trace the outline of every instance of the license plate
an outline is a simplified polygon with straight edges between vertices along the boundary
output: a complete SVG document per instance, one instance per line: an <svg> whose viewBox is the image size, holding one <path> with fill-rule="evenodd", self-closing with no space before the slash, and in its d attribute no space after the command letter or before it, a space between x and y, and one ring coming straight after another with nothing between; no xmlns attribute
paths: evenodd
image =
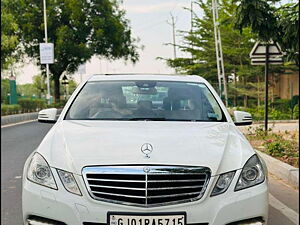
<svg viewBox="0 0 300 225"><path fill-rule="evenodd" d="M186 225L186 215L185 213L181 213L155 214L139 214L129 213L125 214L113 213L108 213L108 225Z"/></svg>

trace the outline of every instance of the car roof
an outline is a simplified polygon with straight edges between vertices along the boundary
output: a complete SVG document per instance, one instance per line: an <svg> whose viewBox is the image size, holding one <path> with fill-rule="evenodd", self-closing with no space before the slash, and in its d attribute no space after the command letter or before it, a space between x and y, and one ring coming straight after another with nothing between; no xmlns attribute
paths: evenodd
<svg viewBox="0 0 300 225"><path fill-rule="evenodd" d="M195 82L205 82L207 81L203 78L197 75L189 75L169 74L151 74L139 73L133 74L126 73L122 74L96 74L91 76L88 80L88 82L94 81L113 80L146 80L167 81L176 81Z"/></svg>

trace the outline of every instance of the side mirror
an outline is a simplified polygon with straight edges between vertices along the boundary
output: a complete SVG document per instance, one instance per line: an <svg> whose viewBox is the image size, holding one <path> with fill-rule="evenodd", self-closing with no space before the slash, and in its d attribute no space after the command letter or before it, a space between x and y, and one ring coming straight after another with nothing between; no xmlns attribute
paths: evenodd
<svg viewBox="0 0 300 225"><path fill-rule="evenodd" d="M234 116L234 122L236 126L242 126L251 125L253 121L252 122L252 118L251 114L243 111L235 111L233 112Z"/></svg>
<svg viewBox="0 0 300 225"><path fill-rule="evenodd" d="M38 122L47 123L54 123L56 122L57 110L56 108L48 108L50 109L45 109L40 111L38 114Z"/></svg>

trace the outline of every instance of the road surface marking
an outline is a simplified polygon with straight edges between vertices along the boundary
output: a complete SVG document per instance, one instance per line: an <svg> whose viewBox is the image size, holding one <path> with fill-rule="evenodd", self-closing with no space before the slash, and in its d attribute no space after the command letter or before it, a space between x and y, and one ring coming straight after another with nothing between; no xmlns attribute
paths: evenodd
<svg viewBox="0 0 300 225"><path fill-rule="evenodd" d="M297 225L299 224L299 214L295 211L291 209L287 206L274 197L272 194L269 194L269 204L274 208L278 210L286 217L292 222Z"/></svg>
<svg viewBox="0 0 300 225"><path fill-rule="evenodd" d="M32 120L29 120L16 123L4 125L0 127L3 128L14 126L23 124L36 121L38 120L36 119Z"/></svg>

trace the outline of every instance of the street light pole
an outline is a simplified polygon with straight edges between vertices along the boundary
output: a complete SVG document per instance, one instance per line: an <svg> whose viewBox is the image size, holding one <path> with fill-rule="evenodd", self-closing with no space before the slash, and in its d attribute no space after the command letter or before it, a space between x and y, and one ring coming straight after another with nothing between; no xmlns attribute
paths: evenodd
<svg viewBox="0 0 300 225"><path fill-rule="evenodd" d="M48 43L47 26L47 22L46 7L46 0L43 0L43 6L44 10L43 8L44 14L44 22L45 38L45 43ZM50 87L49 70L49 64L46 64L46 68L47 84L47 98L46 96L48 104L50 104Z"/></svg>

